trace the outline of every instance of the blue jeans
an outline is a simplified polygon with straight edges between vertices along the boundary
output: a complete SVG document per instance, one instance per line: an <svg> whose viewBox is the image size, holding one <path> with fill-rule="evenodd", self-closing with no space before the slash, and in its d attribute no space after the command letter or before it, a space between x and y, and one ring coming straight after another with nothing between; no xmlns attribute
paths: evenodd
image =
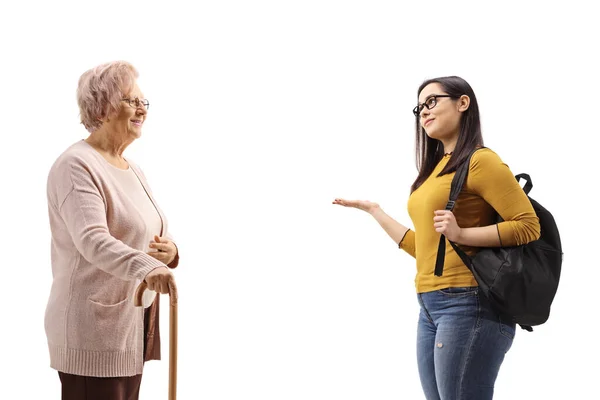
<svg viewBox="0 0 600 400"><path fill-rule="evenodd" d="M478 287L464 287L460 288L449 288L418 294L418 299L421 307L418 325L417 340L417 355L420 380L427 400L492 400L495 380L505 355L511 347L515 333L515 323L504 323L491 309L487 299L480 293Z"/></svg>

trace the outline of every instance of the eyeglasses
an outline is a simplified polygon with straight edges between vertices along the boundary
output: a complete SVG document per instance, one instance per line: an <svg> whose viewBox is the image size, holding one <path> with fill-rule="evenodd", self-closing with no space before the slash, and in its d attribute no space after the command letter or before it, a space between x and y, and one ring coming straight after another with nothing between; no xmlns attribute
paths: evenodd
<svg viewBox="0 0 600 400"><path fill-rule="evenodd" d="M433 109L437 104L437 98L449 97L450 98L457 98L456 96L448 95L433 95L425 100L425 102L417 105L413 110L414 115L418 117L422 111L423 107L425 107L429 110Z"/></svg>
<svg viewBox="0 0 600 400"><path fill-rule="evenodd" d="M140 99L136 97L137 98L131 99L125 98L121 100L124 101L128 103L130 107L136 108L137 109L142 107L146 109L147 111L149 108L149 101L146 99Z"/></svg>

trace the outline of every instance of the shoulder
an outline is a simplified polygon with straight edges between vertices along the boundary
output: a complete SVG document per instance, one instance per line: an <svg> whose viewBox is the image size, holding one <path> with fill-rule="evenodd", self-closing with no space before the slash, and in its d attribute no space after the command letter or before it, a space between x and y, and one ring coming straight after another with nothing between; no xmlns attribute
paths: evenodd
<svg viewBox="0 0 600 400"><path fill-rule="evenodd" d="M49 191L67 192L69 188L79 186L97 186L96 182L102 179L102 167L99 159L100 155L95 153L94 149L82 140L68 147L55 161L51 167L48 176L47 183Z"/></svg>
<svg viewBox="0 0 600 400"><path fill-rule="evenodd" d="M60 205L64 200L73 190L75 186L73 175L77 170L84 171L88 170L88 160L90 157L86 152L83 140L70 146L58 156L50 168L47 178L47 195L50 202L56 206Z"/></svg>
<svg viewBox="0 0 600 400"><path fill-rule="evenodd" d="M473 154L470 163L470 170L475 170L491 168L495 168L499 166L503 166L506 167L506 165L497 153L486 147L476 150Z"/></svg>
<svg viewBox="0 0 600 400"><path fill-rule="evenodd" d="M51 168L51 172L58 170L63 173L65 170L77 165L81 166L86 165L93 165L97 163L97 157L95 156L93 148L82 140L71 145L62 153L57 158Z"/></svg>
<svg viewBox="0 0 600 400"><path fill-rule="evenodd" d="M82 145L83 141L80 141L70 146L62 153L56 159L50 169L48 179L51 180L61 180L69 177L73 168L77 166L82 167L89 165L91 156L85 147Z"/></svg>

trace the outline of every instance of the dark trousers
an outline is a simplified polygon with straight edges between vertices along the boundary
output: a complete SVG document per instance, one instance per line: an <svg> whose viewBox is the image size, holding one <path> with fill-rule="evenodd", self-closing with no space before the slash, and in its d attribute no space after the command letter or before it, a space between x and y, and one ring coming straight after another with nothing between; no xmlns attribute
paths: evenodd
<svg viewBox="0 0 600 400"><path fill-rule="evenodd" d="M62 400L138 400L142 375L137 375L129 377L125 377L103 378L75 375L59 372L59 376L62 384Z"/></svg>

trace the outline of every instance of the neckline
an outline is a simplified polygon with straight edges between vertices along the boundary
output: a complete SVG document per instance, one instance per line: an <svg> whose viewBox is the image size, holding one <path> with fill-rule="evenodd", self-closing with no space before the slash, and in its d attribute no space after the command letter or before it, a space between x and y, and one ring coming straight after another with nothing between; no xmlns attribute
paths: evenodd
<svg viewBox="0 0 600 400"><path fill-rule="evenodd" d="M131 172L131 167L128 165L127 169L122 169L111 164L112 163L107 162L111 169L115 170L121 173L127 173Z"/></svg>
<svg viewBox="0 0 600 400"><path fill-rule="evenodd" d="M123 158L127 163L128 165L126 169L123 169L116 166L110 163L106 158L84 139L80 140L82 142L97 155L100 159L102 159L104 163L108 165L112 168L119 171L126 172L132 169L129 161L124 157Z"/></svg>
<svg viewBox="0 0 600 400"><path fill-rule="evenodd" d="M157 212L161 221L161 227L160 236L162 236L165 231L165 221L162 214L149 190L144 182L140 177L129 161L124 157L123 158L128 164L128 169L124 170L117 167L108 162L97 150L83 139L81 141L98 157L106 164L115 170L119 171L122 173L130 173L134 175L140 183Z"/></svg>

